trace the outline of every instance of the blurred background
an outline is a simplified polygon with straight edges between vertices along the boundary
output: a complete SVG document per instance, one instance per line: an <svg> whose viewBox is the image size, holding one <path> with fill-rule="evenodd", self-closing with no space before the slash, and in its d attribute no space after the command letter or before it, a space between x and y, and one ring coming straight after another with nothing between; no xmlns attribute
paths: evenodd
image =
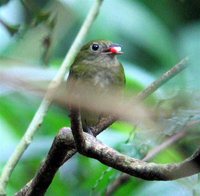
<svg viewBox="0 0 200 196"><path fill-rule="evenodd" d="M189 67L163 86L152 96L145 103L152 111L154 115L154 121L159 129L155 131L152 127L140 126L135 126L122 122L117 123L97 137L103 142L115 148L121 152L137 158L142 158L152 149L161 144L166 140L181 131L185 131L184 128L187 123L198 122L200 118L199 96L200 72L200 3L196 0L150 0L105 0L103 4L99 15L86 38L85 42L95 39L107 39L122 45L125 54L119 57L125 68L127 80L127 89L134 93L139 92L165 72L185 57L189 57ZM20 0L0 0L0 139L0 172L30 123L30 122L41 101L43 93L37 89L45 90L48 84L55 74L87 14L94 0ZM56 175L46 195L73 195L104 194L106 190L119 176L120 172L103 165L97 161L76 154L72 159L65 164ZM11 178L8 188L8 195L12 195L27 183L34 175L48 151L55 136L61 127L70 126L67 110L57 105L53 104L33 142L20 161ZM195 195L200 184L197 175L172 182L151 182L133 178L116 190L115 195L188 195ZM180 161L191 154L200 144L199 139L199 127L197 125L187 129L186 136L157 155L152 161L159 163L171 163Z"/></svg>

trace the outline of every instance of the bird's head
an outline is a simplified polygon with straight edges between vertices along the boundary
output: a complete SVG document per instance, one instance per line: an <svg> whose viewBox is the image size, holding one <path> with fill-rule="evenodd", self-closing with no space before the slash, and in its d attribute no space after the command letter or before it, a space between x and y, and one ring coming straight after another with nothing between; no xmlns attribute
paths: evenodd
<svg viewBox="0 0 200 196"><path fill-rule="evenodd" d="M82 47L77 57L78 61L82 61L86 63L90 63L92 64L102 62L102 64L104 64L113 63L115 60L116 62L116 55L124 54L123 53L121 50L121 46L118 44L112 43L111 41L103 40L95 40L88 43Z"/></svg>
<svg viewBox="0 0 200 196"><path fill-rule="evenodd" d="M83 46L81 50L82 52L87 51L87 53L89 53L93 55L113 55L122 54L121 50L121 46L119 44L115 44L110 41L104 40L94 40L96 41L92 41Z"/></svg>

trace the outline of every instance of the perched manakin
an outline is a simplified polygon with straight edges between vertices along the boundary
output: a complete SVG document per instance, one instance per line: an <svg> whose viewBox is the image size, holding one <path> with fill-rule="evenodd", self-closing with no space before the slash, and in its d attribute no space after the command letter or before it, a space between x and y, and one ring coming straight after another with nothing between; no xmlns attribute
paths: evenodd
<svg viewBox="0 0 200 196"><path fill-rule="evenodd" d="M122 64L117 60L117 55L122 54L121 50L121 46L119 44L115 44L110 41L104 40L96 40L88 43L82 47L80 51L75 60L71 66L68 77L67 82L67 98L73 102L68 104L69 112L72 107L77 107L77 104L74 104L74 99L84 99L84 102L79 106L81 117L82 125L85 132L92 132L92 127L96 125L105 115L98 111L94 111L90 105L91 102L95 103L95 97L93 100L92 98L94 94L97 97L108 94L112 91L122 92L124 88L125 84L125 79L124 70ZM99 103L94 104L103 104L103 102ZM84 105L87 101L87 103L84 107Z"/></svg>

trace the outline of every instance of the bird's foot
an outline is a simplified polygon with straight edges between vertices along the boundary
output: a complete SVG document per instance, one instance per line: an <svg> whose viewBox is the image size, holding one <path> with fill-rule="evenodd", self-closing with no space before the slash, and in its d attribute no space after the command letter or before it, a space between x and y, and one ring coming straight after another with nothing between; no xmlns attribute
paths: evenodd
<svg viewBox="0 0 200 196"><path fill-rule="evenodd" d="M91 135L94 136L93 132L94 130L94 128L92 127L87 127L85 132L86 132Z"/></svg>

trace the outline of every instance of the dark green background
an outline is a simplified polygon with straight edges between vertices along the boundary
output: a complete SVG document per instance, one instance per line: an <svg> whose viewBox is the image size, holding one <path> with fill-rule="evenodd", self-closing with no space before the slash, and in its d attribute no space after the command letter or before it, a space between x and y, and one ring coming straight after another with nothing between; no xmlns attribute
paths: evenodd
<svg viewBox="0 0 200 196"><path fill-rule="evenodd" d="M135 93L141 90L182 59L189 56L189 67L157 91L147 104L152 109L159 108L159 113L155 121L162 125L160 118L172 120L159 132L148 134L148 130L153 132L152 128L139 128L134 137L127 144L126 141L133 126L123 123L116 123L112 128L101 134L100 139L107 144L134 157L142 158L149 150L160 143L174 131L170 132L170 126L175 126L191 113L199 109L199 101L200 63L199 59L200 49L200 3L196 0L105 0L103 4L99 15L86 38L85 42L94 39L106 39L122 44L124 53L120 58L125 67L128 89ZM47 84L55 74L78 31L93 1L89 0L43 1L33 1L29 0L21 1L0 1L0 19L5 23L0 25L0 73L7 76L0 82L0 151L0 171L16 146L30 122L41 101L41 95L32 91L21 83L19 79L25 80L39 87L46 88ZM110 183L119 176L119 172L109 169L97 161L76 155L60 169L46 195L74 195L103 194ZM69 126L68 112L54 103L51 108L33 142L15 169L8 186L9 195L12 195L28 182L32 178L46 154L54 137L62 126ZM198 182L196 177L170 182L153 182L145 181L134 178L128 183L117 191L115 195L193 195ZM177 145L173 145L156 157L155 161L159 163L175 162L182 160L194 150L198 143L199 135L196 127L196 135L189 136ZM173 116L178 116L176 121Z"/></svg>

